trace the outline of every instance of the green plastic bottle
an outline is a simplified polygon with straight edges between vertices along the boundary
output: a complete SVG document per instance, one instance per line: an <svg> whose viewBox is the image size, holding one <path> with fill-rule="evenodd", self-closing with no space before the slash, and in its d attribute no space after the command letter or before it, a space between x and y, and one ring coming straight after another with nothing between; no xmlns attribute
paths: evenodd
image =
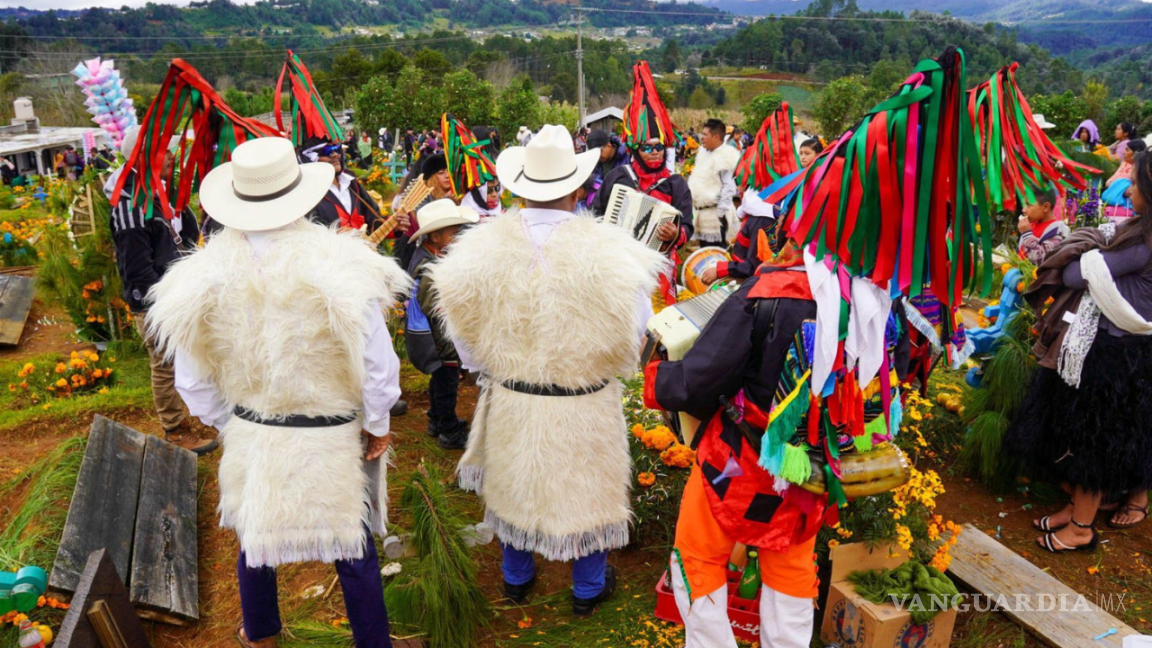
<svg viewBox="0 0 1152 648"><path fill-rule="evenodd" d="M761 579L758 561L758 551L750 548L747 554L747 562L737 588L736 597L747 600L755 600L761 587Z"/></svg>

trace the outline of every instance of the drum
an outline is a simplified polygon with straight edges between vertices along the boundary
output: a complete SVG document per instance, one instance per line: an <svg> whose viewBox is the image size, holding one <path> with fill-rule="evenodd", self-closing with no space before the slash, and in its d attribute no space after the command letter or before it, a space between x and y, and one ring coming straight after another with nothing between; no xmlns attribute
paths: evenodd
<svg viewBox="0 0 1152 648"><path fill-rule="evenodd" d="M730 255L724 249L717 247L703 247L690 255L682 265L680 283L695 295L700 295L708 291L709 287L699 279L706 269L716 266L718 263L731 260Z"/></svg>

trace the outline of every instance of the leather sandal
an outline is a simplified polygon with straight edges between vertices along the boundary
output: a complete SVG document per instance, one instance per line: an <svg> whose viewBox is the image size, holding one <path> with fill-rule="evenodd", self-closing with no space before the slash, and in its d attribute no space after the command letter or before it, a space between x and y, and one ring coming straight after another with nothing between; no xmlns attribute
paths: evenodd
<svg viewBox="0 0 1152 648"><path fill-rule="evenodd" d="M1115 511L1111 517L1107 520L1107 525L1114 529L1127 529L1135 526L1146 520L1149 514L1149 505L1141 507L1130 505L1124 505ZM1124 524L1113 522L1118 515L1122 515L1129 512L1142 514L1142 517L1134 522Z"/></svg>
<svg viewBox="0 0 1152 648"><path fill-rule="evenodd" d="M1043 516L1038 522L1034 520L1031 525L1037 530L1044 532L1054 532L1065 528L1067 524L1055 526L1051 525L1051 516Z"/></svg>
<svg viewBox="0 0 1152 648"><path fill-rule="evenodd" d="M1083 545L1072 547L1065 544L1056 537L1055 533L1048 533L1040 538L1037 542L1041 547L1052 553L1081 552L1091 552L1096 550L1099 544L1099 535L1092 524L1082 524L1071 519L1072 524L1080 528L1086 528L1092 530L1092 536L1089 542Z"/></svg>

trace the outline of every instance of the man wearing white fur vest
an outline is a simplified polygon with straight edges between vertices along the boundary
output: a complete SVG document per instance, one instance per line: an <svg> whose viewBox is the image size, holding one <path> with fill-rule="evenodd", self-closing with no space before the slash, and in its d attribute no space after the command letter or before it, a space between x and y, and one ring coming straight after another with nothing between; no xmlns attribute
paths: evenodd
<svg viewBox="0 0 1152 648"><path fill-rule="evenodd" d="M587 616L616 589L615 570L606 564L608 551L625 546L629 536L631 465L620 383L615 376L634 372L657 278L669 261L630 237L623 229L574 215L577 192L599 160L599 150L575 154L570 133L563 126L545 125L526 146L506 149L495 163L500 183L525 200L527 207L488 219L462 233L444 257L431 267L447 332L454 340L463 365L480 373L482 390L465 453L458 467L460 487L477 492L487 504L486 520L502 542L505 595L521 604L535 584L535 552L550 560L573 561L573 613Z"/></svg>
<svg viewBox="0 0 1152 648"><path fill-rule="evenodd" d="M224 228L201 249L174 264L152 291L148 327L175 363L177 387L193 415L219 430L223 448L219 472L221 526L235 530L241 547L237 568L243 621L236 631L242 647L274 648L280 631L276 566L309 561L335 562L356 648L390 648L391 642L373 533L383 533L386 516L385 453L389 445L389 411L399 396L399 363L381 313L409 288L409 279L393 259L376 254L357 233L338 233L303 218L328 190L335 172L329 163L299 164L289 140L263 137L237 146L230 162L210 171L200 187L201 204Z"/></svg>
<svg viewBox="0 0 1152 648"><path fill-rule="evenodd" d="M695 231L693 237L701 246L714 245L726 246L738 228L733 222L734 214L733 200L737 193L734 177L734 170L740 159L740 151L730 146L724 146L725 124L717 119L709 119L703 126L701 145L697 152L693 169L687 182L693 199Z"/></svg>

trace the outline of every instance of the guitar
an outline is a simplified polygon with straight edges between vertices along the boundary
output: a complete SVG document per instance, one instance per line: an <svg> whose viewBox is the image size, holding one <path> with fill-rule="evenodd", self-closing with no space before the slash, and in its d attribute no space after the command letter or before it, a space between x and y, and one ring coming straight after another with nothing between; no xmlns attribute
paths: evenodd
<svg viewBox="0 0 1152 648"><path fill-rule="evenodd" d="M410 213L432 192L432 187L427 183L421 180L417 180L412 182L402 195L396 211L370 234L365 237L372 246L378 246L382 240L390 235L399 224L399 215ZM383 210L383 200L379 193L370 190L369 194Z"/></svg>

